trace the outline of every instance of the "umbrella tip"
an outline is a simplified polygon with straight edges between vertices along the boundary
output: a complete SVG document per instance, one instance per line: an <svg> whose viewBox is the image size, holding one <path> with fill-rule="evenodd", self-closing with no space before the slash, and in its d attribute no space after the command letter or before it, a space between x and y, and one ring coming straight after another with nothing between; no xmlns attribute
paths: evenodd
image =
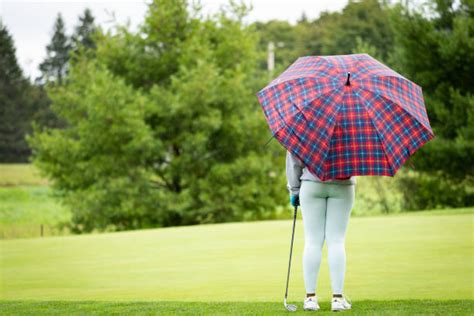
<svg viewBox="0 0 474 316"><path fill-rule="evenodd" d="M347 72L347 79L345 84L346 86L350 86L350 74L351 76L350 72Z"/></svg>

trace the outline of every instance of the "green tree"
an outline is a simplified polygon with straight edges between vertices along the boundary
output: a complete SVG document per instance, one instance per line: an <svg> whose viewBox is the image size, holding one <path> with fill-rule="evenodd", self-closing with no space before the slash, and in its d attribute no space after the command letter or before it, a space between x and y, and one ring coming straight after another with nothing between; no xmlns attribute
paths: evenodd
<svg viewBox="0 0 474 316"><path fill-rule="evenodd" d="M79 16L79 22L75 27L72 35L69 39L65 33L64 23L62 18L59 14L55 25L55 32L53 36L52 41L47 47L48 56L39 67L42 72L42 77L38 78L34 93L32 97L37 104L37 110L32 119L40 126L44 126L62 128L66 127L66 122L62 120L51 110L50 106L51 102L48 97L44 85L50 82L62 83L67 72L67 68L71 58L74 59L83 54L88 54L93 58L93 52L96 47L94 37L98 27L94 23L94 18L90 9L86 8L82 16Z"/></svg>
<svg viewBox="0 0 474 316"><path fill-rule="evenodd" d="M474 167L474 89L471 78L474 70L474 23L472 1L462 1L458 4L449 0L428 1L420 7L410 2L408 6L399 4L393 9L392 22L395 33L396 49L391 57L392 66L408 76L423 88L427 110L433 130L437 137L420 150L420 154L413 156L413 162L420 173L415 177L409 178L402 184L409 208L421 208L474 205ZM441 200L438 195L443 195Z"/></svg>
<svg viewBox="0 0 474 316"><path fill-rule="evenodd" d="M275 73L287 67L298 57L297 54L295 32L295 27L286 21L273 20L266 22L255 22L254 27L260 33L259 50L261 53L259 67L261 69L267 69L267 55L269 42L273 42L275 49L275 61L276 69Z"/></svg>
<svg viewBox="0 0 474 316"><path fill-rule="evenodd" d="M360 37L356 37L356 45L354 49L353 49L351 53L358 54L364 54L362 53L368 54L378 60L382 62L383 62L383 58L380 55L376 47L370 44L365 41Z"/></svg>
<svg viewBox="0 0 474 316"><path fill-rule="evenodd" d="M256 78L257 46L258 38L254 29L242 22L249 8L231 2L228 8L214 15L203 17L198 6L189 8L186 1L155 0L150 5L144 22L136 33L119 26L115 34L103 33L97 39L97 52L95 58L82 54L72 64L65 85L47 88L52 99L52 109L69 124L66 129L37 128L29 141L34 151L35 163L52 179L54 188L73 212L72 230L80 233L95 230L120 230L136 228L271 218L275 216L275 207L286 202L286 193L281 175L281 155L263 145L270 135L254 93L260 83Z"/></svg>
<svg viewBox="0 0 474 316"><path fill-rule="evenodd" d="M465 3L457 8L453 1L437 1L424 8L436 18L429 19L417 11L411 12L405 7L398 6L394 19L394 25L397 31L397 49L394 55L394 65L410 75L414 81L423 87L428 100L427 105L430 111L430 119L437 134L448 139L454 139L462 134L468 124L469 114L472 110L472 96L474 89L471 83L471 74L474 70L474 40L473 36L474 28L474 21L471 15L472 9Z"/></svg>
<svg viewBox="0 0 474 316"><path fill-rule="evenodd" d="M85 49L95 50L96 46L93 36L93 34L97 31L97 27L94 23L94 17L90 9L86 8L84 11L83 15L79 17L79 22L76 26L73 33L71 37L71 48L73 52L77 53L81 46Z"/></svg>
<svg viewBox="0 0 474 316"><path fill-rule="evenodd" d="M66 34L65 25L61 14L59 13L55 22L53 31L54 33L50 44L46 46L47 55L44 61L39 66L42 76L36 80L42 83L45 83L52 81L61 84L67 72L67 67L69 59L69 54L71 47L70 40Z"/></svg>
<svg viewBox="0 0 474 316"><path fill-rule="evenodd" d="M300 55L319 55L350 54L359 45L361 41L375 48L378 53L383 59L387 58L393 47L393 32L388 21L388 5L385 1L371 0L353 1L351 0L341 12L324 12L307 27L302 29L299 37L300 47L305 50L297 53Z"/></svg>
<svg viewBox="0 0 474 316"><path fill-rule="evenodd" d="M308 19L304 12L295 25L292 25L286 21L273 20L266 22L254 22L255 26L260 35L259 49L260 53L259 64L260 69L266 68L268 42L272 41L276 44L275 53L275 73L279 73L285 69L300 56L317 55L347 54L363 51L375 56L380 60L388 60L389 55L393 48L393 31L389 21L389 4L385 1L369 0L350 1L341 12L322 12L319 17L313 20Z"/></svg>
<svg viewBox="0 0 474 316"><path fill-rule="evenodd" d="M13 40L7 28L0 19L0 68L2 71L0 73L0 162L22 162L27 161L30 151L24 137L26 133L30 130L29 124L34 111L33 104L31 97L32 88L29 82L23 75L22 71L17 62Z"/></svg>

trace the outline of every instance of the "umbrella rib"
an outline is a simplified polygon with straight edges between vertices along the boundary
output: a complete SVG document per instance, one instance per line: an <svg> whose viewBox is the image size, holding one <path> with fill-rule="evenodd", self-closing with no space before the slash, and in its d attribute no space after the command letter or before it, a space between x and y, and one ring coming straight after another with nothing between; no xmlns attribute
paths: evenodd
<svg viewBox="0 0 474 316"><path fill-rule="evenodd" d="M322 157L327 157L328 153L330 149L330 140L337 122L337 117L340 110L343 104L339 104L335 111L334 118L334 123L331 129L328 134L329 143L327 144L327 148ZM290 130L290 132L296 136L301 143L301 139L291 126L288 125L286 121L283 117L281 113L277 110L277 112L285 125L280 127L274 134L272 130L273 135L267 143L278 134L279 131L286 127ZM315 99L320 98L329 94L332 95L336 93L341 87L335 87L329 91L316 97L312 99L308 102L306 104L312 103ZM295 116L300 113L304 118L306 120L303 109L299 108L295 103L295 105L298 109L298 111L288 117L291 118ZM322 167L323 173L322 178L326 175L324 164ZM297 157L298 155L292 151Z"/></svg>
<svg viewBox="0 0 474 316"><path fill-rule="evenodd" d="M369 108L366 103L368 101L364 98L359 98L363 101L362 103L371 119L370 121L372 125L377 132L377 137L379 140L381 144L382 149L386 158L388 166L389 166L391 175L394 175L394 170L386 150L384 141L380 138L379 134L382 134L374 123L375 118L373 117L371 112ZM360 88L362 90L364 90L374 94L376 94L368 90Z"/></svg>
<svg viewBox="0 0 474 316"><path fill-rule="evenodd" d="M267 141L263 147L264 148L267 146L274 137L274 135L272 135Z"/></svg>
<svg viewBox="0 0 474 316"><path fill-rule="evenodd" d="M330 90L304 102L302 106L301 107L297 104L292 102L291 103L299 110L290 116L286 118L288 119L291 118L297 114L300 113L304 116L304 107L308 104L319 98L320 98L329 94L333 95L335 91L341 88L340 86L332 86L334 87ZM275 137L278 132L286 126L289 127L286 123L285 117L282 114L276 107L275 110L278 114L280 118L285 125L281 127L275 132L272 131L273 136L271 137Z"/></svg>
<svg viewBox="0 0 474 316"><path fill-rule="evenodd" d="M273 83L275 81L279 78L284 76L286 71L279 76L273 80L265 87L262 90L278 85L282 83L287 83L291 81L295 81L299 79L308 79L317 80L318 78L319 77L307 76L302 76L280 81ZM322 58L320 58L320 60L325 62L328 66L330 68L334 68L334 66L322 56L317 56ZM324 76L320 76L320 78L325 79L329 81L335 80L326 75L322 75ZM291 69L291 66L293 66L296 62L296 60L287 70L287 71ZM313 57L311 56L305 56L308 57Z"/></svg>
<svg viewBox="0 0 474 316"><path fill-rule="evenodd" d="M368 81L369 81L374 78L387 77L405 80L421 89L421 88L419 85L412 81L397 73L393 71L391 71L395 74L374 74L370 75L368 73L366 76L362 76L360 79L361 82Z"/></svg>
<svg viewBox="0 0 474 316"><path fill-rule="evenodd" d="M270 141L274 138L276 138L276 136L282 129L286 127L290 129L293 134L293 131L290 126L289 126L281 113L278 109L275 109L282 121L284 125L282 126L275 132L274 133L272 129L270 129L272 133L272 137L268 140L264 146L265 147L267 146ZM292 117L296 115L296 114L300 113L304 116L300 108L293 103L291 103L295 105L298 110L298 112L296 112L289 117ZM295 132L294 134L296 135Z"/></svg>
<svg viewBox="0 0 474 316"><path fill-rule="evenodd" d="M337 110L336 114L335 115L335 122L333 125L329 134L328 141L329 139L326 151L324 153L322 161L324 161L325 162L329 152L331 148L331 140L333 133L334 135L334 130L337 123L337 116L339 112L342 105L340 105ZM324 163L322 167L323 173L323 178L327 178L325 177L327 173L326 170L325 165Z"/></svg>
<svg viewBox="0 0 474 316"><path fill-rule="evenodd" d="M333 87L328 91L318 95L315 97L311 99L309 99L304 103L302 105L303 109L300 110L303 110L306 105L313 102L315 100L322 97L327 95L330 94L332 95L335 91L336 90L342 88L340 87L342 86L338 85L333 84L336 82L332 81L331 83ZM298 105L297 106L298 108Z"/></svg>
<svg viewBox="0 0 474 316"><path fill-rule="evenodd" d="M334 118L334 124L333 124L331 129L328 134L328 140L327 148L322 157L323 157L322 161L325 161L328 154L331 148L331 139L334 132L334 130L338 120L337 120L340 110L342 107L342 102L341 105L340 103L335 111ZM324 94L319 96L320 98L324 95L330 94L331 95L335 94L336 90L341 87L337 87L333 89ZM326 174L326 171L323 163L322 169L323 171L322 178L325 178ZM312 100L314 101L316 98Z"/></svg>
<svg viewBox="0 0 474 316"><path fill-rule="evenodd" d="M360 88L360 89L368 92L376 96L379 96L387 102L396 106L399 108L407 115L415 121L421 126L423 127L428 134L427 140L421 143L423 144L434 137L434 135L432 131L428 129L425 125L418 121L418 119L408 112L408 111L398 104L388 99L384 96L379 93L375 92L369 90L364 88ZM372 122L376 120L372 115L370 110L366 103L367 103L367 99L366 101L365 98L360 98L364 101L363 103L367 110L367 111L372 119L371 121L377 131L379 131L378 130L374 123ZM387 158L388 159L388 155L385 148L385 142L381 139L382 147ZM393 175L394 175L394 171L393 167L390 163L390 161L391 160L387 160L391 169ZM406 159L402 161L400 165L402 165ZM413 154L415 152L411 153L410 151L410 155L407 158ZM421 147L420 145L417 149Z"/></svg>
<svg viewBox="0 0 474 316"><path fill-rule="evenodd" d="M358 79L361 81L363 81L367 80L367 78L371 79L372 78L381 76L382 75L372 75L371 76L370 71L374 69L369 66L369 67L364 66L366 65L361 65L360 64L361 60L359 57L361 55L367 55L373 60L377 63L371 65L373 66L377 66L377 64L381 66L377 69L383 69L383 70L394 74L384 75L383 76L401 78L406 80L409 81L409 80L397 72L392 69L388 67L371 56L367 54L359 54L356 58L356 65L360 65L357 69L363 68L363 69L367 70L367 72L362 74Z"/></svg>
<svg viewBox="0 0 474 316"><path fill-rule="evenodd" d="M419 121L415 116L408 111L402 106L395 102L389 99L381 93L372 91L367 89L368 88L360 87L360 89L366 91L382 98L387 102L388 102L397 106L409 116L413 119L417 121L428 133L434 135L431 129L426 126L425 125L424 123Z"/></svg>

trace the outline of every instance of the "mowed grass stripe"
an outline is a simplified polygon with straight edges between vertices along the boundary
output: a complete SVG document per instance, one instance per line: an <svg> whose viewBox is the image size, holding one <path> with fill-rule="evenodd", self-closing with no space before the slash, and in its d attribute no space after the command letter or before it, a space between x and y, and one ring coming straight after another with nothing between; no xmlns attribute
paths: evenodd
<svg viewBox="0 0 474 316"><path fill-rule="evenodd" d="M222 301L247 301L274 302L282 300L286 278L291 232L291 220L216 224L101 234L1 241L1 254L2 300L39 300L188 301L217 302ZM351 218L346 245L347 256L346 293L354 300L433 299L472 299L473 255L472 230L473 212L469 214L421 216L414 215ZM299 301L304 295L301 259L304 242L302 221L300 217L297 222L289 299ZM331 295L325 247L317 293L323 299L328 300Z"/></svg>
<svg viewBox="0 0 474 316"><path fill-rule="evenodd" d="M299 309L294 313L290 313L284 309L282 302L184 302L175 301L155 302L111 302L83 301L79 302L57 301L34 302L30 301L11 301L0 304L0 314L5 315L126 315L309 315L307 311L303 311L302 303L297 303ZM343 312L353 315L473 315L474 301L470 300L450 300L446 301L424 300L410 300L372 301L355 301L352 310ZM320 302L321 309L315 314L319 315L335 315L330 310L330 302Z"/></svg>

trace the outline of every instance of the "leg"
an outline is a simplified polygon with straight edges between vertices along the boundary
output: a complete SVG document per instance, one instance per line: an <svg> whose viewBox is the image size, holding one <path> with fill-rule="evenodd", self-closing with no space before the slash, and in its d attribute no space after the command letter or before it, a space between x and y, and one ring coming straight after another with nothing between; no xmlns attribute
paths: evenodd
<svg viewBox="0 0 474 316"><path fill-rule="evenodd" d="M322 255L322 250L324 242L326 207L326 199L323 185L312 181L302 181L300 192L300 197L301 209L304 227L305 242L303 256L303 268L305 288L307 294L316 293L317 280L319 272Z"/></svg>
<svg viewBox="0 0 474 316"><path fill-rule="evenodd" d="M355 194L355 185L331 185L328 200L326 219L326 242L328 249L328 262L330 270L331 286L334 294L343 294L346 263L345 242L345 237L352 207L354 202Z"/></svg>

